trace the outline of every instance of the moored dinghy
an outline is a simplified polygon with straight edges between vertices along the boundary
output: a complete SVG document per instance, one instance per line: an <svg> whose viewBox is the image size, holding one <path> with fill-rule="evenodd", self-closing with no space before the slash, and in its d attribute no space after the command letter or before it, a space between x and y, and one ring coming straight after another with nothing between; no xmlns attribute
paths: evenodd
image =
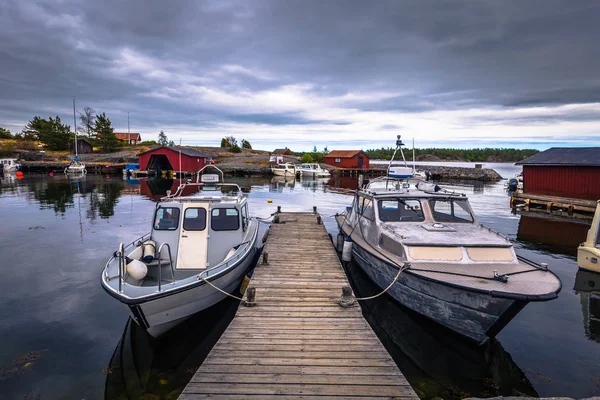
<svg viewBox="0 0 600 400"><path fill-rule="evenodd" d="M247 199L238 185L220 182L218 175L201 174L207 168L215 168L222 174L215 166L209 165L199 172L196 182L189 182L180 186L176 192L161 199L156 208L151 232L125 246L121 245L119 249L107 263L102 274L102 286L109 294L128 306L133 319L153 336L158 336L197 312L209 307L225 298L226 294L216 289L231 293L236 290L255 258L259 222L249 217ZM193 190L200 188L200 192L192 196L185 195Z"/></svg>
<svg viewBox="0 0 600 400"><path fill-rule="evenodd" d="M353 259L380 288L386 288L393 282L388 292L393 298L405 306L479 343L499 333L521 309L531 301L544 301L556 298L562 286L559 278L544 265L539 265L517 256L510 242L499 234L478 224L465 195L447 191L432 183L406 181L383 176L370 182L357 192L352 207L336 218L341 233L353 242L351 252ZM400 268L406 268L402 273L398 272Z"/></svg>

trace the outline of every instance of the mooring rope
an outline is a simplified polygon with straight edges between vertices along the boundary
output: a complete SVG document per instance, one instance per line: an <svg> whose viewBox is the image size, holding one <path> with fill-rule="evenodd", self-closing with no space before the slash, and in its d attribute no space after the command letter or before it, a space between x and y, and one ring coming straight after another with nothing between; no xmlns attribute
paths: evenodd
<svg viewBox="0 0 600 400"><path fill-rule="evenodd" d="M356 300L362 301L374 299L382 295L388 291L398 279L403 271L409 268L410 268L410 264L403 264L399 269L397 274L394 279L389 285L387 288L386 288L381 292L375 295L367 297L357 298L355 297Z"/></svg>
<svg viewBox="0 0 600 400"><path fill-rule="evenodd" d="M242 298L238 297L227 292L219 288L206 279L200 275L198 277L199 280L203 281L208 284L215 289L220 292L226 295L242 302L244 301Z"/></svg>

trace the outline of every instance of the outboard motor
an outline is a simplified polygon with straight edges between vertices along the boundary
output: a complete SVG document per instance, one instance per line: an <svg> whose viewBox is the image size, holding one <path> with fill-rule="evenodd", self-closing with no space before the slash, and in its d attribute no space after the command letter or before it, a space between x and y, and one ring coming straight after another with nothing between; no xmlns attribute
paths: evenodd
<svg viewBox="0 0 600 400"><path fill-rule="evenodd" d="M513 192L517 190L518 188L518 183L519 183L517 179L515 178L511 178L508 183L508 187L509 191L513 191Z"/></svg>

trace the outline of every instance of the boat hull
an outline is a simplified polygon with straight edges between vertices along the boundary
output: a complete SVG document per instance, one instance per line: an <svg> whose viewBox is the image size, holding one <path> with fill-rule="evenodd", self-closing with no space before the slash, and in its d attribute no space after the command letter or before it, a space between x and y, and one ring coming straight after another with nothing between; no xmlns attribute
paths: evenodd
<svg viewBox="0 0 600 400"><path fill-rule="evenodd" d="M146 329L148 333L154 337L158 337L189 318L193 315L225 299L226 295L218 291L206 283L202 283L184 291L175 291L169 295L167 283L163 287L166 291L162 297L134 304L128 304L129 311L134 321ZM255 261L258 249L254 248L237 266L221 276L211 281L213 285L228 293L233 293L239 286L246 273Z"/></svg>
<svg viewBox="0 0 600 400"><path fill-rule="evenodd" d="M281 176L295 177L295 172L291 170L273 169L272 168L272 172L274 175Z"/></svg>
<svg viewBox="0 0 600 400"><path fill-rule="evenodd" d="M489 294L470 291L424 278L407 270L401 274L396 283L386 292L404 306L478 343L482 343L499 333L528 302L527 301L493 297ZM397 266L377 257L354 242L352 251L354 260L376 285L381 288L386 288L395 277L398 271Z"/></svg>
<svg viewBox="0 0 600 400"><path fill-rule="evenodd" d="M328 172L321 172L305 171L301 171L300 173L302 177L311 178L319 178L330 177L330 173Z"/></svg>

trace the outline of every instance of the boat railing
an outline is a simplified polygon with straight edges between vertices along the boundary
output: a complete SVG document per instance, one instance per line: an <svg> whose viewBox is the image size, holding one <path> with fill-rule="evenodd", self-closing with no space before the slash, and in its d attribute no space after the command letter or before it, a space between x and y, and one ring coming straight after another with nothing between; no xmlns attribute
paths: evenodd
<svg viewBox="0 0 600 400"><path fill-rule="evenodd" d="M104 278L107 282L115 278L119 277L119 292L123 291L122 290L122 286L124 277L125 255L126 251L133 246L141 246L143 242L150 238L151 233L149 232L142 236L126 245L122 243L119 244L119 248L107 262L104 269ZM111 263L115 258L118 258L119 264L119 274L115 276L108 276L108 268Z"/></svg>
<svg viewBox="0 0 600 400"><path fill-rule="evenodd" d="M175 283L174 274L173 264L170 246L168 243L162 243L160 247L159 248L157 256L158 256L158 292L162 291L161 290L162 278L162 250L164 246L166 246L168 251L170 268L171 272L171 283Z"/></svg>

